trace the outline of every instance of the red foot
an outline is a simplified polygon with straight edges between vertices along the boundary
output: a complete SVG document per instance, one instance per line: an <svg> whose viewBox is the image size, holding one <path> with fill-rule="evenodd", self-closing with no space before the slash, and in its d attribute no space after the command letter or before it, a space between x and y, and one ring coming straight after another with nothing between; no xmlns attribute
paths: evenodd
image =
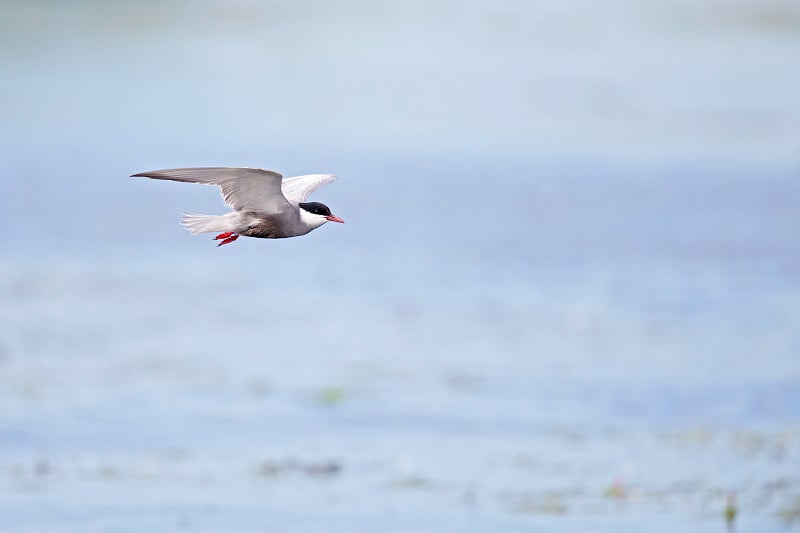
<svg viewBox="0 0 800 533"><path fill-rule="evenodd" d="M231 234L231 235L225 238L217 245L218 247L229 243L233 242L238 239L239 235L235 234Z"/></svg>
<svg viewBox="0 0 800 533"><path fill-rule="evenodd" d="M226 239L232 236L233 234L233 232L225 232L217 235L213 240Z"/></svg>

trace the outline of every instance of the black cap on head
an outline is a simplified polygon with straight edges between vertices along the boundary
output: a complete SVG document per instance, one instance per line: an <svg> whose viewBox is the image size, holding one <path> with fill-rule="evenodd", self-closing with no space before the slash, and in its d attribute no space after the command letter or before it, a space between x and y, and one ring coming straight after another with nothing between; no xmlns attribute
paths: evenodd
<svg viewBox="0 0 800 533"><path fill-rule="evenodd" d="M332 216L332 212L326 205L319 202L309 202L307 203L299 203L299 207L311 213L326 216Z"/></svg>

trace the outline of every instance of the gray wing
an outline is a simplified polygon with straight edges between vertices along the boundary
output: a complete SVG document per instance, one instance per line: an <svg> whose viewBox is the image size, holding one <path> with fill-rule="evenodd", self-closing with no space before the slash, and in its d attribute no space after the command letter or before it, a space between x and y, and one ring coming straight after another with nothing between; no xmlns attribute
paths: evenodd
<svg viewBox="0 0 800 533"><path fill-rule="evenodd" d="M313 174L294 177L283 180L281 186L283 195L290 203L295 205L306 200L308 196L323 185L330 183L336 179L335 175L329 174Z"/></svg>
<svg viewBox="0 0 800 533"><path fill-rule="evenodd" d="M236 211L250 210L265 213L278 213L286 211L291 208L281 189L282 176L275 172L267 170L250 168L206 167L192 168L168 169L144 172L132 175L132 177L146 177L155 179L215 185L219 187L226 204Z"/></svg>

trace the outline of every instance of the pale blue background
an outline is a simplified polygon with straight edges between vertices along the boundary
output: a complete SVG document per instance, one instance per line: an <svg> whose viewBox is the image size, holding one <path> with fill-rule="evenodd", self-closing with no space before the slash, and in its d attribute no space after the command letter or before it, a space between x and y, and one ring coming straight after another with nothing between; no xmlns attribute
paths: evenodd
<svg viewBox="0 0 800 533"><path fill-rule="evenodd" d="M734 494L741 531L779 531L800 505L800 67L800 3L776 0L500 2L256 2L4 2L0 7L0 175L2 179L0 277L0 531L723 531L726 498ZM209 236L193 237L178 227L179 211L221 213L224 208L213 188L127 178L131 173L158 168L203 165L256 165L292 175L333 171L340 179L314 195L347 221L286 242L245 239L217 250Z"/></svg>

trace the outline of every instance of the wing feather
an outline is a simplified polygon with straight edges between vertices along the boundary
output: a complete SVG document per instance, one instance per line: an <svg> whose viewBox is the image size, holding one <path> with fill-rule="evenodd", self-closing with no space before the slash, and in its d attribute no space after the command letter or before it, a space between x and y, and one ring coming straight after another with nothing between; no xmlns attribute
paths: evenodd
<svg viewBox="0 0 800 533"><path fill-rule="evenodd" d="M292 208L282 192L281 183L282 175L274 171L252 168L212 167L190 168L168 169L151 171L135 174L131 177L146 177L155 179L215 185L220 188L225 203L233 209L239 211L255 211L265 213L280 213Z"/></svg>

